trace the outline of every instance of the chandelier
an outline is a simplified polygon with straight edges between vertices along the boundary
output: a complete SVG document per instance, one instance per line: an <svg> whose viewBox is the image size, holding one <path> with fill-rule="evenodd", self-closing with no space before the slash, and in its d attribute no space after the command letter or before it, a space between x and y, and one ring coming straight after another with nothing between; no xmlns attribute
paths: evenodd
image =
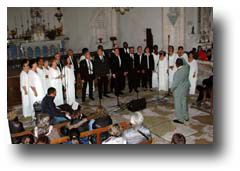
<svg viewBox="0 0 240 171"><path fill-rule="evenodd" d="M114 11L121 13L119 14L123 15L127 12L129 12L131 8L134 8L132 7L114 7L112 8L116 10Z"/></svg>

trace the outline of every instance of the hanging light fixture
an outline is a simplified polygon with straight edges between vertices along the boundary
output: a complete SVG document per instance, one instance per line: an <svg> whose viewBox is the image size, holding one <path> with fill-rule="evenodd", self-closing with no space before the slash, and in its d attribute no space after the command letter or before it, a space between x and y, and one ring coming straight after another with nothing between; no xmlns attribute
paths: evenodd
<svg viewBox="0 0 240 171"><path fill-rule="evenodd" d="M116 10L114 11L121 13L119 14L123 15L127 12L129 12L131 8L134 8L132 7L114 7L112 8Z"/></svg>

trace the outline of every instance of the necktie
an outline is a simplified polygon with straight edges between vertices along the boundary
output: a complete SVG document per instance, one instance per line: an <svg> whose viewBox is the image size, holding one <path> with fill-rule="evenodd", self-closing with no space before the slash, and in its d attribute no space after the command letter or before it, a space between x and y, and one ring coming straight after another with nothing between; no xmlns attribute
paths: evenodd
<svg viewBox="0 0 240 171"><path fill-rule="evenodd" d="M119 63L119 67L121 67L121 60L119 56L118 57Z"/></svg>

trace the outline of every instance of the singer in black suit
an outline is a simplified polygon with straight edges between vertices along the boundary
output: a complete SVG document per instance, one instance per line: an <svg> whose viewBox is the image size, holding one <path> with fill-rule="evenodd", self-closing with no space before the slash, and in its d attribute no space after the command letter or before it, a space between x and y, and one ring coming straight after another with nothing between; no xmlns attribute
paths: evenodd
<svg viewBox="0 0 240 171"><path fill-rule="evenodd" d="M80 73L79 68L78 61L76 55L74 58L73 50L71 49L69 49L67 53L67 57L68 56L70 60L73 65L75 78L76 82L75 80L75 97L78 98L77 93L77 89L78 75L79 71Z"/></svg>
<svg viewBox="0 0 240 171"><path fill-rule="evenodd" d="M129 50L130 52L128 56L127 54L127 59L126 59L127 61L126 70L128 78L128 82L129 92L130 93L133 91L131 90L135 90L135 92L138 92L137 87L137 80L136 76L137 78L135 63L134 49L132 46Z"/></svg>
<svg viewBox="0 0 240 171"><path fill-rule="evenodd" d="M103 50L102 48L98 48L97 52L97 56L96 56L94 61L96 77L98 82L98 88L99 98L102 99L102 94L106 97L110 97L107 95L108 89L108 79L110 71L109 65L109 61L105 55L104 56Z"/></svg>
<svg viewBox="0 0 240 171"><path fill-rule="evenodd" d="M121 92L122 88L122 81L124 77L123 73L124 69L123 68L123 62L120 56L120 53L118 48L115 48L114 53L111 58L110 63L110 67L112 75L112 78L111 78L114 83L115 95L118 96L121 94L124 94Z"/></svg>
<svg viewBox="0 0 240 171"><path fill-rule="evenodd" d="M59 52L55 53L54 59L55 58L57 62L57 66L62 73L63 66L64 68L64 63L62 59L61 60L61 55Z"/></svg>
<svg viewBox="0 0 240 171"><path fill-rule="evenodd" d="M154 69L154 60L153 56L150 51L150 48L148 47L146 47L144 51L145 51L145 53L142 60L142 67L144 71L145 69L145 72L143 80L143 85L146 90L147 88L147 84L149 84L149 87L152 92L152 73Z"/></svg>
<svg viewBox="0 0 240 171"><path fill-rule="evenodd" d="M85 54L86 59L82 60L80 63L80 69L81 79L83 84L82 91L82 101L85 102L86 95L86 91L87 83L89 86L89 98L92 100L94 100L93 95L93 81L95 77L95 73L93 60L92 62L90 58L90 53L88 50Z"/></svg>
<svg viewBox="0 0 240 171"><path fill-rule="evenodd" d="M143 66L142 60L144 55L142 52L142 46L138 46L137 48L137 52L134 57L135 64L136 76L136 81L137 87L140 87L140 82L141 84L142 88L143 86L143 74L145 74L145 70L144 72L142 65Z"/></svg>
<svg viewBox="0 0 240 171"><path fill-rule="evenodd" d="M127 42L123 42L123 48L121 48L120 52L121 60L122 58L123 67L126 67L126 64L124 63L127 63L127 59L129 56L129 50L128 43ZM124 76L121 80L121 90L124 90L125 88L126 80Z"/></svg>

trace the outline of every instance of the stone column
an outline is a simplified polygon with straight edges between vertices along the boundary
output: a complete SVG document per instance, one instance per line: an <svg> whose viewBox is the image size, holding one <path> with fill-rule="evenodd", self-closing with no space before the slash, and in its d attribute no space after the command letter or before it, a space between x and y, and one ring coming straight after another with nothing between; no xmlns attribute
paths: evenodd
<svg viewBox="0 0 240 171"><path fill-rule="evenodd" d="M184 8L182 7L166 7L164 8L163 9L163 49L166 50L167 50L168 46L168 35L170 38L170 45L173 45L176 50L178 46L184 46L184 19L185 21L184 12Z"/></svg>

